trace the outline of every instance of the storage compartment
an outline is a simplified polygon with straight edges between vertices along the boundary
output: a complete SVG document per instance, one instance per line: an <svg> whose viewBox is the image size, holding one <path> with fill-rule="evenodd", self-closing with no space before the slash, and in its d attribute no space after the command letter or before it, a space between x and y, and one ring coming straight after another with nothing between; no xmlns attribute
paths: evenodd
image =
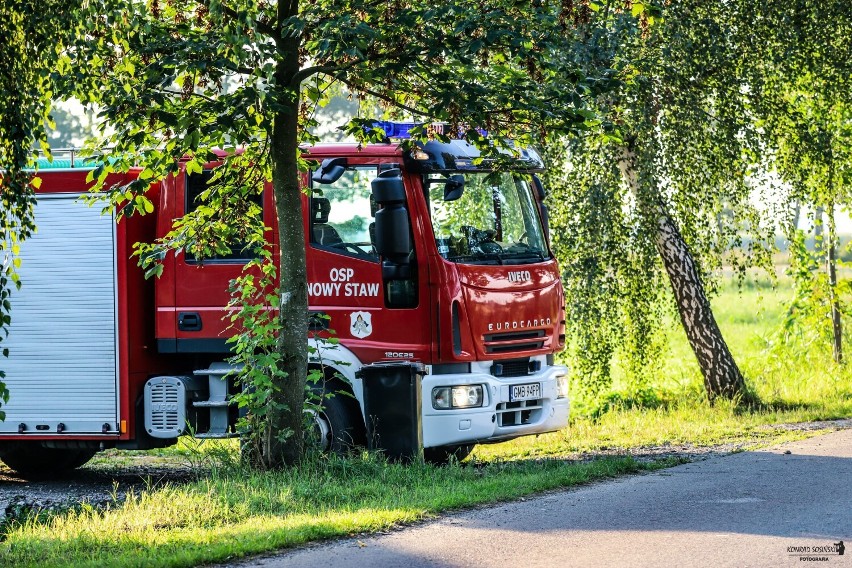
<svg viewBox="0 0 852 568"><path fill-rule="evenodd" d="M117 379L118 375L115 223L111 215L101 215L101 206L88 207L76 194L39 194L34 216L39 231L21 245L21 289L13 291L10 334L0 345L9 349L9 358L0 358L0 366L6 373L5 382L10 392L10 400L2 408L6 413L6 420L0 423L0 433L29 434L116 434L118 430Z"/></svg>

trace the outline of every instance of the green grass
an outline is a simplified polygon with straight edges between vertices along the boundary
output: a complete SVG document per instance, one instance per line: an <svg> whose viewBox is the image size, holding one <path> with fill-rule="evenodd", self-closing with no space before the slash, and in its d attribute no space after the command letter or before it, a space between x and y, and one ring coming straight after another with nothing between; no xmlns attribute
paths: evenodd
<svg viewBox="0 0 852 568"><path fill-rule="evenodd" d="M514 498L533 493L671 465L679 458L638 459L652 448L695 448L724 445L727 450L747 449L814 434L774 428L777 424L852 416L852 375L848 366L833 364L827 348L804 336L786 342L778 332L790 290L782 284L777 290L764 285L724 289L713 305L721 328L754 393L762 403L747 409L724 401L711 405L705 401L700 374L681 330L672 322L666 355L651 399L637 400L629 395L627 376L618 378L606 412L593 417L576 414L566 431L477 448L470 461L441 468L420 464L405 466L385 463L371 454L349 459L314 457L298 468L280 472L251 473L234 466L235 445L196 444L186 439L176 447L145 453L145 461L220 463L200 480L183 485L150 487L105 511L84 508L7 527L4 541L0 543L0 566L192 566L338 536L378 530L423 519L444 511ZM93 462L95 468L133 467L133 455L111 452Z"/></svg>
<svg viewBox="0 0 852 568"><path fill-rule="evenodd" d="M764 421L799 421L852 416L852 365L833 363L829 341L795 327L782 330L788 304L793 294L790 280L782 276L774 284L766 280L750 280L741 289L729 282L723 286L720 294L711 300L715 316L724 337L746 380L748 388L769 412ZM673 316L667 325L665 355L657 378L651 386L659 403L690 408L706 404L701 374L679 322ZM621 399L630 397L630 377L625 377L617 367L614 373L614 389ZM852 357L851 324L848 320L844 344L847 361Z"/></svg>
<svg viewBox="0 0 852 568"><path fill-rule="evenodd" d="M108 511L83 510L28 523L10 530L0 550L0 563L4 566L191 566L337 536L385 529L401 523L410 523L450 509L515 498L535 492L671 465L671 460L647 464L625 456L572 464L561 460L532 460L508 463L497 461L475 467L453 466L441 468L420 464L405 466L385 463L367 456L361 459L314 459L297 469L268 473L227 472L216 470L207 478L184 486L167 486L133 495L122 505Z"/></svg>

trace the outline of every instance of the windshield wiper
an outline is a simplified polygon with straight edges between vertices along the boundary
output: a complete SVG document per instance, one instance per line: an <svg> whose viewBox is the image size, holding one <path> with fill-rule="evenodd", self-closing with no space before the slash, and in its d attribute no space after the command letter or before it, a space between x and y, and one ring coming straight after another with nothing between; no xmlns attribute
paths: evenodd
<svg viewBox="0 0 852 568"><path fill-rule="evenodd" d="M495 264L499 265L512 264L521 264L529 262L539 262L549 259L543 252L536 250L528 250L524 251L519 251L498 253L494 252L479 252L472 254L449 257L447 259L453 262L460 262L478 264Z"/></svg>
<svg viewBox="0 0 852 568"><path fill-rule="evenodd" d="M498 253L475 253L477 254L464 255L449 257L448 260L455 262L465 262L477 264L504 264L503 259Z"/></svg>
<svg viewBox="0 0 852 568"><path fill-rule="evenodd" d="M543 262L547 258L542 251L531 249L522 251L511 251L503 254L502 258L505 262L505 260L510 260L532 258Z"/></svg>
<svg viewBox="0 0 852 568"><path fill-rule="evenodd" d="M489 253L481 252L478 256L484 257L484 259L496 261L498 264L504 264L504 257L499 253L493 252Z"/></svg>

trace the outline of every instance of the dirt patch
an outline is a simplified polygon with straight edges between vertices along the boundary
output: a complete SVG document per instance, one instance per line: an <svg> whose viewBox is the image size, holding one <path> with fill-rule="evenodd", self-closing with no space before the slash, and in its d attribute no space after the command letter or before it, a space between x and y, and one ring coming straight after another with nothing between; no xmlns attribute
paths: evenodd
<svg viewBox="0 0 852 568"><path fill-rule="evenodd" d="M688 461L695 461L747 450L767 436L780 432L789 432L796 431L809 432L825 430L830 431L852 428L852 419L832 420L762 426L756 429L756 435L744 435L741 440L722 444L710 445L676 444L667 443L655 446L640 446L632 448L615 448L598 450L581 454L582 458L591 459L604 456L629 455L640 461L646 462L669 458Z"/></svg>

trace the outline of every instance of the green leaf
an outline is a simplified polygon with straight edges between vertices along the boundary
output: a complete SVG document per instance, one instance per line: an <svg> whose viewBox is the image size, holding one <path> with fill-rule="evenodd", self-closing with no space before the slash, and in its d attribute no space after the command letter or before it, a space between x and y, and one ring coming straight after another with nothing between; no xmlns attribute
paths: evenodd
<svg viewBox="0 0 852 568"><path fill-rule="evenodd" d="M194 160L189 160L185 165L186 171L188 175L197 174L204 172L201 164Z"/></svg>

